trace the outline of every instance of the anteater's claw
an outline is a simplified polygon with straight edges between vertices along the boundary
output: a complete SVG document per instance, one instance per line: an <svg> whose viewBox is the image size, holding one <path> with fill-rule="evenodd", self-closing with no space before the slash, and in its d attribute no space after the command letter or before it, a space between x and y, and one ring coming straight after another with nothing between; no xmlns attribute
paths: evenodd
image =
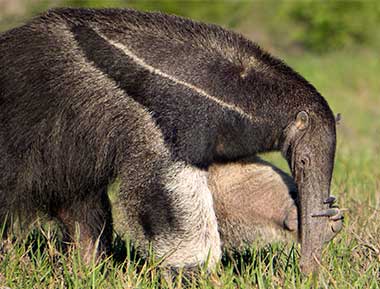
<svg viewBox="0 0 380 289"><path fill-rule="evenodd" d="M340 210L337 208L330 208L325 210L324 210L313 214L312 217L327 217L331 218L336 216L336 215L340 214Z"/></svg>
<svg viewBox="0 0 380 289"><path fill-rule="evenodd" d="M343 226L343 220L344 218L342 214L341 217L341 218L336 221L332 222L330 222L331 228L332 231L334 235L333 234L332 238L338 233L342 230Z"/></svg>
<svg viewBox="0 0 380 289"><path fill-rule="evenodd" d="M330 217L330 220L335 221L343 220L344 218L344 217L341 211L338 209L339 212L337 214Z"/></svg>
<svg viewBox="0 0 380 289"><path fill-rule="evenodd" d="M340 209L339 207L335 205L336 199L334 196L330 196L323 202L326 206L328 203L328 208L319 212L312 214L312 217L322 217L329 218L325 228L323 232L323 239L324 243L328 243L342 230L343 226L343 220L344 218L343 213L344 209ZM296 231L298 227L298 212L296 207L294 205L288 212L285 218L284 223L284 228L289 231Z"/></svg>
<svg viewBox="0 0 380 289"><path fill-rule="evenodd" d="M336 197L332 195L328 197L324 202L324 204L330 204L330 205L335 203L336 201Z"/></svg>
<svg viewBox="0 0 380 289"><path fill-rule="evenodd" d="M331 207L329 208L313 214L312 217L328 217L329 221L327 229L325 232L324 241L326 243L330 241L342 230L343 226L343 221L344 217L341 210L337 207ZM335 203L335 197L331 198L332 202L327 202L331 205L334 201ZM326 201L330 201L329 197Z"/></svg>

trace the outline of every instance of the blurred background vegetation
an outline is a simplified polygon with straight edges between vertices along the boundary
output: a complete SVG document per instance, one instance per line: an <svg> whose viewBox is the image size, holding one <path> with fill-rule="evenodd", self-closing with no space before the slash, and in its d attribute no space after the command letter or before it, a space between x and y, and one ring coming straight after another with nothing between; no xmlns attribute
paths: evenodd
<svg viewBox="0 0 380 289"><path fill-rule="evenodd" d="M298 1L277 1L273 0L263 1L218 1L214 0L202 1L139 0L0 0L0 31L11 27L36 14L49 8L61 6L72 7L129 7L144 10L162 11L203 21L217 23L227 27L240 30L249 37L253 38L265 46L298 50L305 50L320 53L325 53L334 50L366 46L380 48L380 34L378 30L380 23L380 1L314 1L310 0Z"/></svg>

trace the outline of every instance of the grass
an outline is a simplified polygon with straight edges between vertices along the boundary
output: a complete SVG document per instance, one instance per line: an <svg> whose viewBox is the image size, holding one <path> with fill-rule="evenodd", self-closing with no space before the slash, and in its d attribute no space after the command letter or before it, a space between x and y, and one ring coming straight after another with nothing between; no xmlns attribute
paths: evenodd
<svg viewBox="0 0 380 289"><path fill-rule="evenodd" d="M338 143L332 191L338 198L340 207L347 208L344 230L325 248L319 278L315 279L301 275L298 268L299 250L298 245L276 243L257 250L254 245L242 254L225 254L222 261L213 273L207 275L201 267L199 277L184 277L180 273L173 284L167 284L154 259L145 260L136 255L130 242L123 243L119 240L116 244L115 258L109 258L99 263L85 265L76 249L63 255L58 233L49 227L33 231L28 237L15 242L9 238L0 244L0 287L19 288L181 288L312 288L380 288L380 128L380 60L377 53L371 51L351 52L342 51L321 56L310 55L294 56L284 56L288 63L313 83L326 98L334 111L342 114L343 118L338 128ZM264 156L284 168L285 164L277 154Z"/></svg>

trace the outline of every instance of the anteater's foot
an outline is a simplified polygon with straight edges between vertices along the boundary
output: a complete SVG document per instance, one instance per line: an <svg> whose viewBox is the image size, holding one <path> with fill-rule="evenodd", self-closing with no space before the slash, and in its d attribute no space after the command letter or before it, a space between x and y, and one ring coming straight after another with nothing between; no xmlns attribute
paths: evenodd
<svg viewBox="0 0 380 289"><path fill-rule="evenodd" d="M329 205L329 208L325 210L313 214L313 217L328 217L329 219L328 227L326 231L325 238L325 242L328 242L332 240L341 230L343 226L343 222L344 218L343 212L336 204L335 206L336 198L337 197L331 196L326 199L324 203Z"/></svg>
<svg viewBox="0 0 380 289"><path fill-rule="evenodd" d="M325 241L326 243L332 240L341 230L343 226L343 219L344 221L343 211L339 207L335 205L336 197L332 196L326 199L324 203L329 205L329 208L320 212L313 214L313 217L328 217L329 219L328 225L325 231ZM295 232L298 230L298 215L297 208L294 204L294 206L290 207L284 221L284 229Z"/></svg>

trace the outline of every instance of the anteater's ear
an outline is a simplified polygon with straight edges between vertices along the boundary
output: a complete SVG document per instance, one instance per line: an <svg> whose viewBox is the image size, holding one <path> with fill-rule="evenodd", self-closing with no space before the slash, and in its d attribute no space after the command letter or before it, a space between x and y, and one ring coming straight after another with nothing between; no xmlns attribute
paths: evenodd
<svg viewBox="0 0 380 289"><path fill-rule="evenodd" d="M308 112L302 111L298 113L295 121L295 125L297 129L302 130L309 126L309 117L307 113Z"/></svg>

